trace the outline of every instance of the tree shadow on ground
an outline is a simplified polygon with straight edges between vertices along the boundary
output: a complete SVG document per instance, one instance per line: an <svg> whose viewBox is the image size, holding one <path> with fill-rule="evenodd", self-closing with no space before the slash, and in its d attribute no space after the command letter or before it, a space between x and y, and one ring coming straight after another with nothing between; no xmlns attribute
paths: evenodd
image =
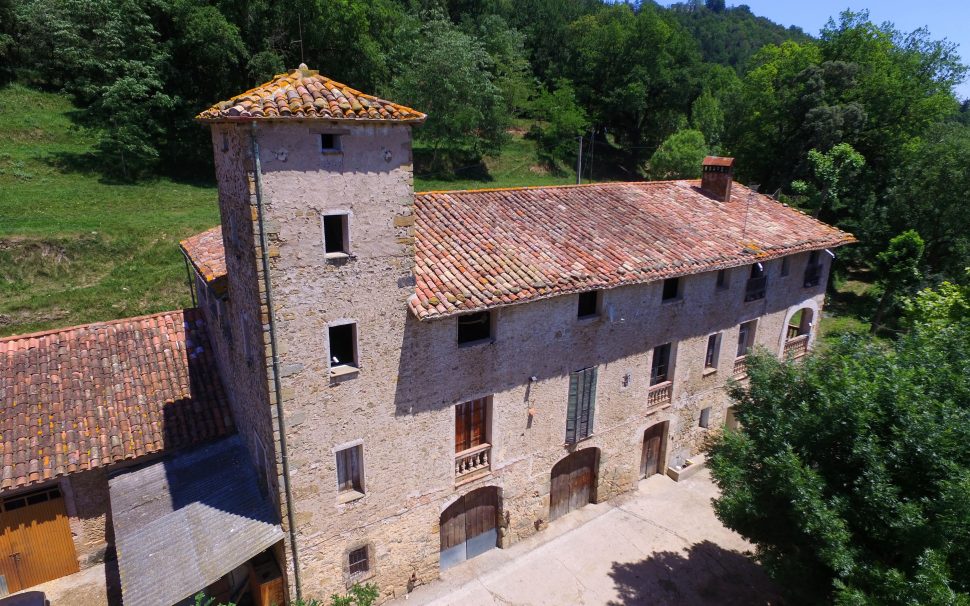
<svg viewBox="0 0 970 606"><path fill-rule="evenodd" d="M609 574L615 583L619 599L609 602L610 606L654 605L687 606L728 606L779 605L783 603L779 593L763 571L750 556L734 551L729 551L710 541L706 541L692 545L687 552L661 552L638 562L628 563L614 563Z"/></svg>
<svg viewBox="0 0 970 606"><path fill-rule="evenodd" d="M415 175L421 178L442 181L458 181L471 180L487 182L494 180L485 163L484 158L465 150L455 149L439 149L436 153L433 149L415 147L413 151Z"/></svg>

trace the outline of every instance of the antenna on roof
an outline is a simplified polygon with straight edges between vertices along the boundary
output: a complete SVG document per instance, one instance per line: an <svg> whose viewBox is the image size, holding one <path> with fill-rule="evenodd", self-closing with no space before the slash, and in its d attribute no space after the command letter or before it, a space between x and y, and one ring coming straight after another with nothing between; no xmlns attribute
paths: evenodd
<svg viewBox="0 0 970 606"><path fill-rule="evenodd" d="M749 186L749 193L746 199L744 224L742 234L742 242L747 242L747 229L750 211L750 207L752 199L757 193L761 185L754 183Z"/></svg>
<svg viewBox="0 0 970 606"><path fill-rule="evenodd" d="M302 17L300 13L298 13L298 26L299 40L301 59L301 64L305 64L304 51L303 39L302 30Z"/></svg>

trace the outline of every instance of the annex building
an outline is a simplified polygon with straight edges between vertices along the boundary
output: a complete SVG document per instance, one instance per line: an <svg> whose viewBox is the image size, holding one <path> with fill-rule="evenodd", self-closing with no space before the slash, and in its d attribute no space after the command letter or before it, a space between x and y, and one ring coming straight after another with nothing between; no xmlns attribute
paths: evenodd
<svg viewBox="0 0 970 606"><path fill-rule="evenodd" d="M0 394L4 403L1 506L23 500L20 526L6 524L0 539L0 570L9 591L64 574L115 550L125 604L173 604L204 588L231 598L248 592L258 605L283 594L323 598L356 582L376 582L385 597L399 596L469 558L541 531L574 509L632 490L644 475L683 472L688 461L697 463L707 434L733 422L726 385L745 378L745 357L756 345L787 358L804 355L815 341L832 250L854 238L733 181L733 159L708 157L701 180L414 193L411 138L425 114L348 88L302 66L201 113L197 119L211 129L222 225L180 243L194 278L195 309L0 340ZM35 562L61 558L46 574L28 578L7 566L13 536ZM28 530L46 524L56 543Z"/></svg>

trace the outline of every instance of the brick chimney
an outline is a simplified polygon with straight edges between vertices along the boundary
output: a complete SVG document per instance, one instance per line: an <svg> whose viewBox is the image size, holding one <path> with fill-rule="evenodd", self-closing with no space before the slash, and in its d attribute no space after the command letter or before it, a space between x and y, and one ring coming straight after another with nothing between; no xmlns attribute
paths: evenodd
<svg viewBox="0 0 970 606"><path fill-rule="evenodd" d="M732 187L734 158L712 156L708 156L703 160L701 187L704 191L723 202L729 201Z"/></svg>

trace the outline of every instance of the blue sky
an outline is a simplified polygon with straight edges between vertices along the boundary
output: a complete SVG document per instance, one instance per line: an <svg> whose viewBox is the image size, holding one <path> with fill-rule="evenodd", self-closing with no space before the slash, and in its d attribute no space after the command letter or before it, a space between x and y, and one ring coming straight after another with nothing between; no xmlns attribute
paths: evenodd
<svg viewBox="0 0 970 606"><path fill-rule="evenodd" d="M866 1L850 0L728 0L727 5L747 4L754 14L766 17L785 26L795 25L812 35L816 35L829 18L836 16L845 9L859 10L868 9L872 20L878 23L889 21L895 24L897 29L908 32L926 25L934 39L945 38L959 45L959 51L964 63L970 62L970 3L966 0L870 0ZM966 81L957 88L957 97L970 99L970 81Z"/></svg>

